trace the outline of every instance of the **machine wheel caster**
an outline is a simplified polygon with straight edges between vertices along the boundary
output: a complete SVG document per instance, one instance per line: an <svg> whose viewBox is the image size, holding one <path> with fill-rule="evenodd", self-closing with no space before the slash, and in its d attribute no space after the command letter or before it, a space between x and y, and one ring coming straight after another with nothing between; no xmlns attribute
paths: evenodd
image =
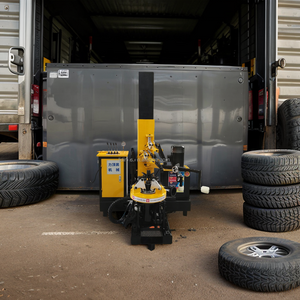
<svg viewBox="0 0 300 300"><path fill-rule="evenodd" d="M155 244L149 244L148 247L149 250L152 251L155 249Z"/></svg>

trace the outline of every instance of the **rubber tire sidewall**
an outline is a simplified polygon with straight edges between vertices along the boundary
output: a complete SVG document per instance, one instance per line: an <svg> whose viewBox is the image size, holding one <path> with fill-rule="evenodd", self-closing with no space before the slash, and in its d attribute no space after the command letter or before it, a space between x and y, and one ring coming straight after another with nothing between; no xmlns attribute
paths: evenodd
<svg viewBox="0 0 300 300"><path fill-rule="evenodd" d="M244 181L251 183L262 185L283 185L300 183L300 151L288 149L273 149L271 150L258 150L246 152L242 155L241 160L241 174ZM276 153L276 155L271 155L272 153Z"/></svg>
<svg viewBox="0 0 300 300"><path fill-rule="evenodd" d="M300 228L300 206L289 208L280 209L260 208L248 205L247 203L243 203L243 211L244 223L251 228L263 231L272 232L284 232L296 230Z"/></svg>
<svg viewBox="0 0 300 300"><path fill-rule="evenodd" d="M300 205L300 184L289 185L277 186L266 186L254 184L243 182L243 187L242 192L244 201L249 205L258 207L263 208L288 208L298 206Z"/></svg>
<svg viewBox="0 0 300 300"><path fill-rule="evenodd" d="M31 168L10 169L0 170L0 208L12 207L36 203L46 199L55 193L58 186L59 170L57 164L50 161L28 160L13 160L11 161L0 161L0 165L31 165Z"/></svg>
<svg viewBox="0 0 300 300"><path fill-rule="evenodd" d="M300 141L298 137L299 132L300 131L296 129L300 127L300 98L295 98L291 99L287 99L279 106L278 111L278 122L276 130L277 136L276 143L276 147L280 149L291 149L300 150Z"/></svg>

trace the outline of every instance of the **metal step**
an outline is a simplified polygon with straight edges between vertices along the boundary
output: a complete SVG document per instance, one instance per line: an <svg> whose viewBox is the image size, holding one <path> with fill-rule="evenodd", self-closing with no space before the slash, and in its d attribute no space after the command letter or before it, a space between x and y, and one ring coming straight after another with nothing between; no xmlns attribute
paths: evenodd
<svg viewBox="0 0 300 300"><path fill-rule="evenodd" d="M143 237L162 237L163 235L163 234L161 230L143 230L140 233L142 238Z"/></svg>

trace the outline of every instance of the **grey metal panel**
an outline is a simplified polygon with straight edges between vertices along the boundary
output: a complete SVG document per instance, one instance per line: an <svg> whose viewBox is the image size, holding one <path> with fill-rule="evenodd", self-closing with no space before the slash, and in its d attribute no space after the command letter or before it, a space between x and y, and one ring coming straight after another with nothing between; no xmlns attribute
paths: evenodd
<svg viewBox="0 0 300 300"><path fill-rule="evenodd" d="M277 82L280 89L280 93L279 100L282 101L289 98L299 97L300 93L300 44L300 1L296 0L278 0L278 52L277 54L278 58L286 58L286 67L278 70Z"/></svg>
<svg viewBox="0 0 300 300"><path fill-rule="evenodd" d="M247 141L247 116L248 98L247 70L239 67L139 65L105 65L49 64L47 82L47 105L44 116L47 129L47 159L58 162L60 170L60 188L69 189L98 189L98 180L92 183L98 169L96 155L98 151L107 149L107 142L117 143L126 142L125 151L136 147L138 108L138 71L154 72L154 116L156 123L155 140L161 144L166 154L170 154L170 147L177 144L185 146L185 162L189 167L203 170L202 184L212 187L241 185L240 166L240 158ZM55 78L59 69L69 69L69 78ZM192 180L192 187L196 188L196 175ZM237 121L240 116L242 121Z"/></svg>
<svg viewBox="0 0 300 300"><path fill-rule="evenodd" d="M17 114L18 106L18 76L13 74L9 71L7 67L8 61L8 52L10 47L17 46L19 45L19 3L15 3L18 1L0 1L0 123L18 123L18 118Z"/></svg>

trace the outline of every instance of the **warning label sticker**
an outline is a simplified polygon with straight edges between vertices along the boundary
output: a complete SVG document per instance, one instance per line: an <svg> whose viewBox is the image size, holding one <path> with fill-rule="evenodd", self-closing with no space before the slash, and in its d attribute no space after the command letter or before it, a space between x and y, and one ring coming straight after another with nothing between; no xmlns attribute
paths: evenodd
<svg viewBox="0 0 300 300"><path fill-rule="evenodd" d="M57 78L58 74L55 72L50 72L49 77L52 78Z"/></svg>
<svg viewBox="0 0 300 300"><path fill-rule="evenodd" d="M107 173L108 175L121 174L121 169L120 160L107 160Z"/></svg>
<svg viewBox="0 0 300 300"><path fill-rule="evenodd" d="M69 70L65 69L62 69L58 70L58 78L69 78Z"/></svg>

